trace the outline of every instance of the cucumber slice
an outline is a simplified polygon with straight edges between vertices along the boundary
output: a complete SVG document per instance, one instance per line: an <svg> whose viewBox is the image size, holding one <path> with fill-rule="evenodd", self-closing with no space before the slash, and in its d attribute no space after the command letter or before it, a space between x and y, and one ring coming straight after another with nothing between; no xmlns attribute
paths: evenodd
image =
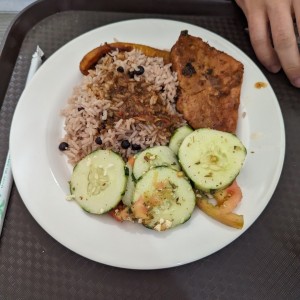
<svg viewBox="0 0 300 300"><path fill-rule="evenodd" d="M182 143L179 149L178 155L181 166L187 175L195 184L198 189L208 192L208 191L221 189L227 187L238 175L243 165L246 155L246 149L240 140L233 134L210 129L198 129L186 137Z"/></svg>
<svg viewBox="0 0 300 300"><path fill-rule="evenodd" d="M134 164L133 171L134 178L138 180L138 179L150 169L154 167L161 166L168 166L175 170L180 170L180 166L174 153L169 147L165 146L156 146L151 148L146 149L139 154L136 159Z"/></svg>
<svg viewBox="0 0 300 300"><path fill-rule="evenodd" d="M125 190L127 180L127 176L125 174L125 164L122 158L117 154L109 150L98 150L93 152L81 160L74 168L70 182L70 188L72 196L73 196L78 204L87 212L97 214L102 214L114 208L119 202Z"/></svg>
<svg viewBox="0 0 300 300"><path fill-rule="evenodd" d="M130 207L132 203L132 200L135 188L135 182L133 179L133 172L132 174L133 169L131 165L128 163L126 163L126 167L128 171L128 178L125 193L123 197L122 196L122 201L125 205Z"/></svg>
<svg viewBox="0 0 300 300"><path fill-rule="evenodd" d="M189 134L193 132L193 130L190 126L186 125L175 130L173 134L170 139L169 146L170 149L177 155L180 146L185 137L189 135Z"/></svg>
<svg viewBox="0 0 300 300"><path fill-rule="evenodd" d="M150 170L137 182L133 200L132 210L134 214L139 220L139 222L147 227L158 231L162 231L176 226L185 222L190 218L195 206L195 195L191 185L187 178L183 176L183 172L176 171L168 167L158 167Z"/></svg>

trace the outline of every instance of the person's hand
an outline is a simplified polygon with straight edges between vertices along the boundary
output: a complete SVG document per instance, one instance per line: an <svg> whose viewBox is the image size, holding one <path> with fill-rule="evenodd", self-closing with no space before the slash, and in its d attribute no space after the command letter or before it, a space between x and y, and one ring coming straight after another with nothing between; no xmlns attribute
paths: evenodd
<svg viewBox="0 0 300 300"><path fill-rule="evenodd" d="M300 0L235 0L243 11L247 19L251 42L255 52L261 63L270 71L274 73L278 72L282 67L292 84L297 87L300 87L300 58L298 45L293 23L294 16L300 33Z"/></svg>

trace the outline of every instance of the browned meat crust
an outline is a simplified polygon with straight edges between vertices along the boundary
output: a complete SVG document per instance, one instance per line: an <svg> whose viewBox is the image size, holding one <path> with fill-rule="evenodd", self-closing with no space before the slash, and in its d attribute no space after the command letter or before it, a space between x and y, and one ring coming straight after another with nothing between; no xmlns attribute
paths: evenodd
<svg viewBox="0 0 300 300"><path fill-rule="evenodd" d="M243 65L232 57L210 46L200 38L189 35L187 31L182 31L178 40L171 50L171 58L173 69L178 73L179 87L179 97L177 103L177 110L182 113L187 121L194 129L199 128L210 128L230 132L235 132L237 124L240 96L243 74Z"/></svg>

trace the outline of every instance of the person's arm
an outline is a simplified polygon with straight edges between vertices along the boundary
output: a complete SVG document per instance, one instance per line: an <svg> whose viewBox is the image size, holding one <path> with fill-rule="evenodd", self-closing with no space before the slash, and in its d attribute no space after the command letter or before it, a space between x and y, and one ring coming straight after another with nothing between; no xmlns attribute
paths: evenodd
<svg viewBox="0 0 300 300"><path fill-rule="evenodd" d="M258 58L265 67L270 71L275 73L279 71L282 67L292 84L297 87L300 87L300 58L298 45L293 23L293 19L297 21L297 26L300 32L300 0L235 0L243 11L247 19L251 42L255 52Z"/></svg>

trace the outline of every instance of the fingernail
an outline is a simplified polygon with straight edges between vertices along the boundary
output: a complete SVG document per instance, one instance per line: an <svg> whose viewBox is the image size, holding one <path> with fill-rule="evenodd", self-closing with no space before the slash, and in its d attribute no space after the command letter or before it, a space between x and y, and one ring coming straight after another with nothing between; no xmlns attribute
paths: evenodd
<svg viewBox="0 0 300 300"><path fill-rule="evenodd" d="M269 67L270 72L274 73L278 73L280 71L281 67L280 65L274 65Z"/></svg>
<svg viewBox="0 0 300 300"><path fill-rule="evenodd" d="M296 78L298 79L293 80L293 82L292 82L295 87L300 88L300 78Z"/></svg>

